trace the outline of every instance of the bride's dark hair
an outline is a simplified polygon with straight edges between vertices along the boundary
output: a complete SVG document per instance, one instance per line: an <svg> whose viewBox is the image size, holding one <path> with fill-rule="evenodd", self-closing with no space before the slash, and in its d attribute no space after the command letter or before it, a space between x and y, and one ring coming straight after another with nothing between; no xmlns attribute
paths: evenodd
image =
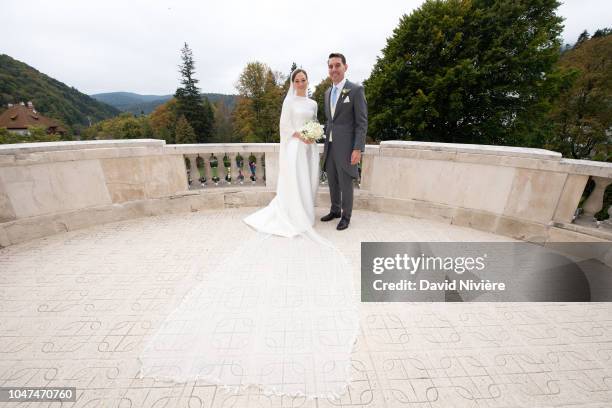
<svg viewBox="0 0 612 408"><path fill-rule="evenodd" d="M301 72L302 73L306 76L306 79L308 79L308 75L307 75L306 71L300 68L295 70L294 70L291 76L291 81L293 82L295 80L295 76L299 73Z"/></svg>

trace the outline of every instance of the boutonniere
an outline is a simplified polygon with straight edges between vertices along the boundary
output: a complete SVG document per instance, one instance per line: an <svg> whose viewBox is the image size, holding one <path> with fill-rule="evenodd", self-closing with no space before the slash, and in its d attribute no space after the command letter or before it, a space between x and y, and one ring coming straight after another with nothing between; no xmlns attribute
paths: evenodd
<svg viewBox="0 0 612 408"><path fill-rule="evenodd" d="M343 88L345 89L342 89L341 93L341 97L346 97L351 90L352 89Z"/></svg>

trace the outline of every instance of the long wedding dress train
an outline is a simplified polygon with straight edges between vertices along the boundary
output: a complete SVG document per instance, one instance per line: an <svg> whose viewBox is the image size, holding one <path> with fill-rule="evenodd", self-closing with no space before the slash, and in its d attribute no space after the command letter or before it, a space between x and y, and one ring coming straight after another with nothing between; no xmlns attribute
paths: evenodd
<svg viewBox="0 0 612 408"><path fill-rule="evenodd" d="M245 241L217 267L207 271L206 279L187 294L180 305L167 317L141 354L141 375L183 382L199 379L209 381L235 391L251 385L260 386L265 395L282 395L336 398L344 393L351 380L351 352L358 333L359 323L351 267L341 252L329 241L314 231L314 204L319 181L319 157L317 145L304 143L291 135L306 122L316 117L316 103L308 98L295 96L290 88L281 113L280 133L279 172L276 197L268 205L245 218L244 222L259 232L254 237Z"/></svg>

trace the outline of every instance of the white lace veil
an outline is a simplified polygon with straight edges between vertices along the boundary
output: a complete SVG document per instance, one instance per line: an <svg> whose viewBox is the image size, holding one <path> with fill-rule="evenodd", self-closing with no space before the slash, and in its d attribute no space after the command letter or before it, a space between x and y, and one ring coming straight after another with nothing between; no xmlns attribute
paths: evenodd
<svg viewBox="0 0 612 408"><path fill-rule="evenodd" d="M293 77L294 73L297 69L290 73L289 80L289 88L287 93L285 97L285 101L294 97L295 95L295 89L293 85Z"/></svg>
<svg viewBox="0 0 612 408"><path fill-rule="evenodd" d="M297 97L293 83L293 75L298 70L304 70L300 68L295 68L297 69L292 71L289 77L289 88L283 101L280 119L279 134L280 132L280 155L279 160L283 160L285 146L287 141L289 141L296 129L294 127L291 118L291 114L292 104L296 101Z"/></svg>
<svg viewBox="0 0 612 408"><path fill-rule="evenodd" d="M353 377L351 354L359 330L359 316L351 266L340 251L311 227L296 237L288 238L244 231L250 235L233 250L215 255L203 250L201 259L194 255L193 268L201 277L179 304L163 321L153 323L156 329L139 356L141 366L140 377L158 378L182 382L197 380L211 382L233 392L252 386L258 387L264 395L278 396L280 402L284 396L338 399L345 393ZM285 153L298 145L287 144L295 130L291 105L297 102L292 80L289 90L284 100L280 123L279 174L289 161Z"/></svg>

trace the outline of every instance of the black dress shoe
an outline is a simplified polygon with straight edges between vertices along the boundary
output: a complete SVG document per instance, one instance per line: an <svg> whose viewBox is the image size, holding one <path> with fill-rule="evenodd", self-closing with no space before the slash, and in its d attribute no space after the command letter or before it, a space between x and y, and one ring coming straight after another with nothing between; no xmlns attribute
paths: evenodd
<svg viewBox="0 0 612 408"><path fill-rule="evenodd" d="M342 215L338 213L334 213L330 212L330 213L326 215L321 218L321 221L325 221L323 222L329 221L335 218L340 218L341 216Z"/></svg>
<svg viewBox="0 0 612 408"><path fill-rule="evenodd" d="M347 218L342 217L340 221L337 226L337 230L343 230L347 228L348 228L350 220Z"/></svg>

